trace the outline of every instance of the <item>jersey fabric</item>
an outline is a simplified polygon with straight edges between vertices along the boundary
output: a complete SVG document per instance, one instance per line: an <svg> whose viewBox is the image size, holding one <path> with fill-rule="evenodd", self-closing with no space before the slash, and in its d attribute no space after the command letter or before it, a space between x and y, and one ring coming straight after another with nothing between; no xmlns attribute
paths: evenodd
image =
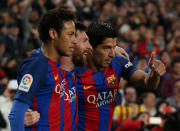
<svg viewBox="0 0 180 131"><path fill-rule="evenodd" d="M75 92L75 86L74 88L75 81L74 72L67 72L60 69L60 62L55 62L44 56L40 48L37 51L33 52L31 56L24 60L20 68L17 79L18 79L18 83L19 87L14 99L28 104L33 111L36 110L40 113L40 120L32 127L25 129L31 131L67 131L76 130L75 118L76 114Z"/></svg>
<svg viewBox="0 0 180 131"><path fill-rule="evenodd" d="M76 68L77 80L76 90L77 90L77 110L77 117L76 121L77 125L77 130L80 131L89 131L93 130L100 131L110 131L111 129L112 119L114 108L114 102L121 76L127 79L137 70L132 64L131 62L130 62L122 56L117 56L112 59L112 60L111 64L102 71L98 72L93 72L93 70L87 67L78 67Z"/></svg>

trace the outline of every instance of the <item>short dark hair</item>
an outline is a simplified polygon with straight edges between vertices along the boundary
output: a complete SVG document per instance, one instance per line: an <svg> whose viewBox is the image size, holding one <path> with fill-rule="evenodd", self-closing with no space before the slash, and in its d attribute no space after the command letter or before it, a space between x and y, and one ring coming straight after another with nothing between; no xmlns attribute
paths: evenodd
<svg viewBox="0 0 180 131"><path fill-rule="evenodd" d="M147 60L146 56L138 56L138 57L137 61L146 60L147 62Z"/></svg>
<svg viewBox="0 0 180 131"><path fill-rule="evenodd" d="M87 27L81 23L80 22L76 22L75 25L76 30L85 31L86 31Z"/></svg>
<svg viewBox="0 0 180 131"><path fill-rule="evenodd" d="M124 95L128 94L126 93L127 89L132 88L135 90L136 93L136 90L134 86L130 85L127 86L123 89Z"/></svg>
<svg viewBox="0 0 180 131"><path fill-rule="evenodd" d="M148 97L149 94L154 94L156 96L155 92L149 90L147 91L146 91L142 94L141 99L142 97L142 103L144 99Z"/></svg>
<svg viewBox="0 0 180 131"><path fill-rule="evenodd" d="M99 45L102 44L103 41L107 38L113 38L117 37L117 33L109 24L105 23L92 23L87 29L87 34L89 38L90 44L91 44L93 48L95 48Z"/></svg>
<svg viewBox="0 0 180 131"><path fill-rule="evenodd" d="M41 17L39 22L38 25L38 30L40 38L43 42L47 42L45 41L50 40L49 31L50 27L51 28L55 29L58 34L60 34L63 27L64 22L66 21L70 21L70 20L74 21L76 20L76 16L74 12L68 8L56 8L58 9L53 9L48 11Z"/></svg>

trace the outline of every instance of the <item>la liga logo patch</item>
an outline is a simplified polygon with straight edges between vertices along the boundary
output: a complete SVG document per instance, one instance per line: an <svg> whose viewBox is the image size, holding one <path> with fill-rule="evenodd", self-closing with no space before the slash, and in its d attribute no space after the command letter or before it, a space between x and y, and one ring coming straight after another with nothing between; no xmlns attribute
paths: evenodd
<svg viewBox="0 0 180 131"><path fill-rule="evenodd" d="M25 85L29 85L31 83L32 79L32 77L27 74L27 75L24 76L22 80L23 84Z"/></svg>
<svg viewBox="0 0 180 131"><path fill-rule="evenodd" d="M23 91L28 92L30 88L33 81L33 78L31 74L25 74L22 78L21 82L19 86L19 90Z"/></svg>

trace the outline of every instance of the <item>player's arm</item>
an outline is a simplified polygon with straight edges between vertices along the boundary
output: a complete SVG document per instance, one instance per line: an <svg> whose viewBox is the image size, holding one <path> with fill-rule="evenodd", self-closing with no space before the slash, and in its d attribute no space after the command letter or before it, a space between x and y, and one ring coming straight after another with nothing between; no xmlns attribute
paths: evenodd
<svg viewBox="0 0 180 131"><path fill-rule="evenodd" d="M157 88L160 81L160 76L161 76L165 73L166 69L165 71L165 66L161 61L157 60L156 61L155 54L156 53L152 52L149 62L149 66L151 69L152 70L148 73L143 72L145 71L138 70L133 73L130 78L129 81L138 85L138 86L150 88Z"/></svg>
<svg viewBox="0 0 180 131"><path fill-rule="evenodd" d="M39 90L39 88L43 85L45 80L46 80L47 66L46 61L41 60L37 59L36 61L30 62L26 62L25 60L24 64L21 65L20 70L18 74L18 84L19 82L18 90L16 93L15 99L13 103L13 106L9 115L10 124L11 128L12 131L24 131L25 129L24 117L25 113L29 108L33 106L33 100Z"/></svg>
<svg viewBox="0 0 180 131"><path fill-rule="evenodd" d="M29 105L22 102L18 100L14 100L12 108L10 113L8 117L10 122L11 130L11 131L15 131L19 130L24 131L24 115L27 110L28 110L29 106Z"/></svg>

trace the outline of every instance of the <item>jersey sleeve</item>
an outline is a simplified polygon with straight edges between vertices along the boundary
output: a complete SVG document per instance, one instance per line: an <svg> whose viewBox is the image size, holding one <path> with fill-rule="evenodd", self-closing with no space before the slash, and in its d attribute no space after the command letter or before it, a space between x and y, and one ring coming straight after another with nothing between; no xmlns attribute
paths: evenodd
<svg viewBox="0 0 180 131"><path fill-rule="evenodd" d="M25 130L24 119L25 113L29 107L29 105L28 105L23 102L17 101L19 100L14 100L11 111L8 117L9 119L11 130L12 131L23 131Z"/></svg>
<svg viewBox="0 0 180 131"><path fill-rule="evenodd" d="M46 74L48 70L48 62L43 59L36 59L38 60L34 60L26 61L22 64L18 73L17 79L18 81L18 90L16 94L15 99L23 102L29 105L30 106L32 106L32 102L34 97L39 89L44 83L46 78Z"/></svg>
<svg viewBox="0 0 180 131"><path fill-rule="evenodd" d="M130 61L123 56L117 55L116 55L113 60L113 65L114 63L117 69L118 67L121 71L121 74L124 79L128 80L134 72L138 70Z"/></svg>

